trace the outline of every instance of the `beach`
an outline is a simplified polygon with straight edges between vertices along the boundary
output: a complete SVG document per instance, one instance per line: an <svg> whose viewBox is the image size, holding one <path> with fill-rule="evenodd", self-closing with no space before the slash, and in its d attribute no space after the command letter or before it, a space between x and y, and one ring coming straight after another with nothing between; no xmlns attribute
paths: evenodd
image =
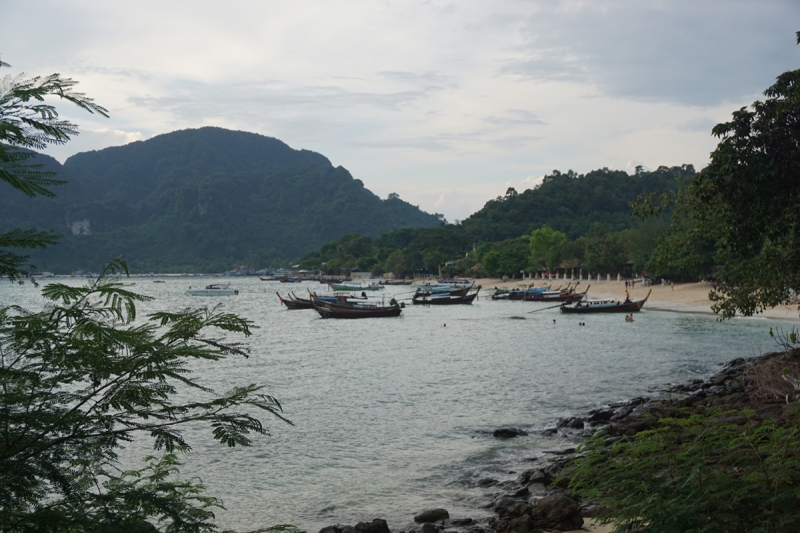
<svg viewBox="0 0 800 533"><path fill-rule="evenodd" d="M663 285L659 283L649 286L644 286L639 282L628 288L632 300L643 299L651 289L652 291L644 309L686 313L714 315L711 309L712 303L708 296L712 288L711 283L705 282L675 284L673 289L669 284ZM578 293L589 287L589 299L611 298L624 301L626 288L624 281L590 281L583 280L578 287ZM562 279L546 280L519 279L504 281L500 279L483 278L474 280L476 284L482 286L484 290L496 288L510 289L525 287L532 283L536 286L551 285L554 289L560 286L565 287L571 281ZM754 316L778 320L798 320L798 305L779 305Z"/></svg>

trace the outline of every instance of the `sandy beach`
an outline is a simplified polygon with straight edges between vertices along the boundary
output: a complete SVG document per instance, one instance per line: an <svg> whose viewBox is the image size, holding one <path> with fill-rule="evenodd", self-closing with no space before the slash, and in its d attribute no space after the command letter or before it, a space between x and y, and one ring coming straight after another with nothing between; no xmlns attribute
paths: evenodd
<svg viewBox="0 0 800 533"><path fill-rule="evenodd" d="M642 299L652 290L645 309L688 313L713 315L711 308L712 303L708 297L712 284L705 282L676 284L673 289L670 285L659 284L643 287L640 282L628 289L633 300ZM594 299L603 298L613 298L622 301L625 297L625 281L584 281L579 284L579 291L583 291L585 287L590 286L589 297ZM486 290L496 288L510 289L528 286L532 281L536 287L550 284L554 288L567 285L570 280L515 280L503 281L499 279L482 278L474 281ZM757 316L771 319L800 321L797 305L781 305L767 310Z"/></svg>

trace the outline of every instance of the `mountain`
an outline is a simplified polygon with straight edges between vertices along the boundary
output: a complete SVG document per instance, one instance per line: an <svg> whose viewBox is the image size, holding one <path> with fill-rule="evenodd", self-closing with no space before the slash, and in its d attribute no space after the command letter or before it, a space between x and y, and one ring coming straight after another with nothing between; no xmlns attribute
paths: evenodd
<svg viewBox="0 0 800 533"><path fill-rule="evenodd" d="M464 233L474 242L493 242L528 234L532 231L546 225L567 235L571 240L587 233L592 223L603 223L609 231L619 231L635 226L637 221L629 204L642 193L660 193L678 190L680 177L690 177L696 173L692 165L670 167L662 166L653 171L644 171L640 168L632 176L620 170L599 169L580 175L570 171L564 173L556 171L544 177L543 182L535 188L519 193L510 188L506 195L487 202L484 207L462 222Z"/></svg>
<svg viewBox="0 0 800 533"><path fill-rule="evenodd" d="M61 164L43 155L35 159L69 182L53 189L58 196L53 199L29 199L13 193L0 198L0 232L13 227L51 229L66 235L59 245L31 254L37 268L64 272L76 269L96 270L114 256L120 255L137 271L223 271L238 263L256 267L290 261L346 234L356 232L372 237L397 228L439 226L442 217L426 213L394 195L383 201L342 167L334 167L325 156L306 150L294 150L279 140L251 133L210 127L173 132L123 146L77 154Z"/></svg>

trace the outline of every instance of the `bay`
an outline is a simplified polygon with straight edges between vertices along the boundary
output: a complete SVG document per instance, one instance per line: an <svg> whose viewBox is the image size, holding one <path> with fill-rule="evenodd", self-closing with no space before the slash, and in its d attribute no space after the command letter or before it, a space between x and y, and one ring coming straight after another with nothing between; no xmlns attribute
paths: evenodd
<svg viewBox="0 0 800 533"><path fill-rule="evenodd" d="M184 459L181 475L200 477L212 495L222 498L227 509L216 514L220 527L244 530L289 523L311 532L334 523L350 524L379 517L387 520L392 529L408 528L419 509L446 507L452 516L480 518L489 512L478 507L485 493L475 482L483 478L510 479L525 466L525 460L546 450L571 443L566 437L543 437L538 431L553 426L559 417L578 415L608 402L649 394L652 388L708 375L729 359L759 355L778 348L767 332L771 326L788 329L789 325L761 319L737 319L720 324L713 317L644 310L632 324L615 315L580 316L560 315L557 308L529 314L547 304L494 301L483 295L471 306L426 307L408 305L399 319L322 320L312 311L287 311L274 292L291 290L300 296L326 287L317 283L285 284L262 282L255 278L230 278L239 296L208 298L186 296L186 289L216 282L221 278L169 277L161 284L147 278L131 278L135 290L156 299L139 306L140 318L150 311L222 304L224 310L242 315L258 325L249 341L252 356L194 365L195 376L203 384L222 391L249 382L264 384L268 393L278 398L295 426L267 419L272 437L256 439L252 448L227 448L212 442L208 428L188 428L185 433L195 448ZM43 302L32 285L0 284L0 303L39 308ZM497 427L518 427L530 432L527 437L501 441L490 436ZM133 464L151 451L139 441L122 456ZM384 294L402 299L411 297L409 287L388 287ZM69 284L86 283L79 279L66 279Z"/></svg>

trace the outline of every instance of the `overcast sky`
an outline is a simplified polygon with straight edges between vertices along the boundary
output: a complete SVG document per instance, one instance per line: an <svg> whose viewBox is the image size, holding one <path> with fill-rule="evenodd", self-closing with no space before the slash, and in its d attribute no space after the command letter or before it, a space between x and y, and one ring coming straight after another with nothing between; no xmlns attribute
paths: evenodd
<svg viewBox="0 0 800 533"><path fill-rule="evenodd" d="M448 220L463 219L512 185L521 192L553 169L583 172L602 167L629 170L690 163L701 169L716 144L709 130L736 109L754 102L781 72L800 67L800 47L795 45L795 31L800 30L800 0L545 1L533 0L455 1L152 1L0 1L0 57L13 66L2 73L37 75L57 72L80 81L79 88L109 110L112 118L103 120L61 105L62 115L80 124L82 134L68 145L47 151L62 161L74 153L121 144L180 129L210 125L254 132L280 139L292 147L315 150L346 169L382 198L392 191L426 211L444 213Z"/></svg>

